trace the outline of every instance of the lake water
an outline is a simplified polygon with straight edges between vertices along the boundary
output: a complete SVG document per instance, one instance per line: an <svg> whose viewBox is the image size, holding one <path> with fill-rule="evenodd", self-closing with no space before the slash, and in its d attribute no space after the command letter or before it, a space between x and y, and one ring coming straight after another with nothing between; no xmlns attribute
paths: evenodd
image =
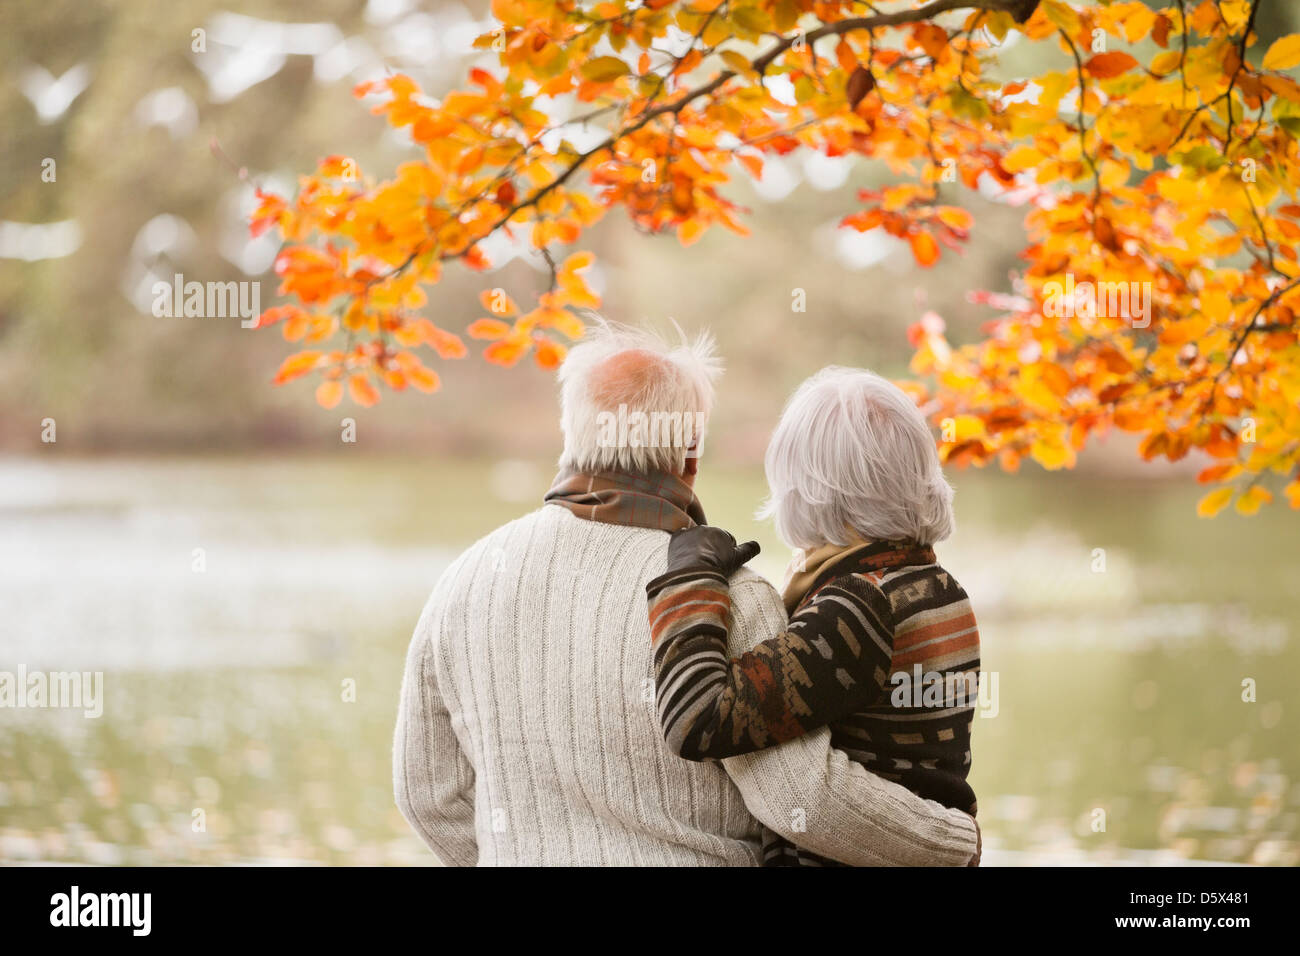
<svg viewBox="0 0 1300 956"><path fill-rule="evenodd" d="M7 459L0 467L0 670L104 672L103 716L90 720L74 709L0 708L0 862L73 861L99 863L216 862L432 863L392 804L389 744L405 646L430 587L460 547L538 502L551 476L544 463L364 458L343 453L326 458ZM1193 507L1200 490L1183 481L1100 481L1075 475L957 473L959 534L938 548L941 560L970 591L981 626L984 671L996 677L997 695L975 725L973 775L990 863L1300 863L1300 748L1293 729L1300 710L1300 516L1278 505L1253 518L1196 519ZM763 490L760 473L705 467L699 491L712 521L764 543L756 568L778 580L786 558L769 531L751 518Z"/></svg>

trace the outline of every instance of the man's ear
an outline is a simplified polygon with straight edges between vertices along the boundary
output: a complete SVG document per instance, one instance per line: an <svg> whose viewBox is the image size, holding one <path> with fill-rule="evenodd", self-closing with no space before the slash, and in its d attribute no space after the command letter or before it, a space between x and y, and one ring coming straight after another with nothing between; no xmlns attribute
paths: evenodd
<svg viewBox="0 0 1300 956"><path fill-rule="evenodd" d="M683 477L689 480L692 480L697 476L699 458L693 454L689 454L685 460L683 472Z"/></svg>

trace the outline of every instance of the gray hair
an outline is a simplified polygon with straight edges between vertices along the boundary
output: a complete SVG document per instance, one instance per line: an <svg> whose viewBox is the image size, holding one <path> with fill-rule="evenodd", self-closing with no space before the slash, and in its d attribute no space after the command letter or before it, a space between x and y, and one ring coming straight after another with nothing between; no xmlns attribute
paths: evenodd
<svg viewBox="0 0 1300 956"><path fill-rule="evenodd" d="M680 342L675 346L651 331L617 325L596 317L582 338L569 352L558 373L561 386L561 425L565 441L559 465L587 472L617 469L639 473L661 470L682 474L688 454L697 456L714 400L714 384L722 369L711 334L703 332L692 343L678 327Z"/></svg>
<svg viewBox="0 0 1300 956"><path fill-rule="evenodd" d="M805 381L789 400L768 446L765 465L770 494L759 516L774 517L777 533L791 547L810 549L826 544L847 545L856 540L911 540L927 546L948 537L953 532L952 489L943 476L931 431L918 408L900 388L868 370L830 366Z"/></svg>

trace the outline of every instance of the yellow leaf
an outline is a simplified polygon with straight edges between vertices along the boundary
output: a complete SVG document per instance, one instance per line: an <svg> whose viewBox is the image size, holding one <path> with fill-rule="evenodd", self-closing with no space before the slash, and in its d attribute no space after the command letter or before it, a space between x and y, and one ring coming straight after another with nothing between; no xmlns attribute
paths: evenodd
<svg viewBox="0 0 1300 956"><path fill-rule="evenodd" d="M983 420L973 415L959 415L951 420L951 426L945 421L945 439L950 433L953 441L962 442L977 438L982 438L986 433L986 428Z"/></svg>
<svg viewBox="0 0 1300 956"><path fill-rule="evenodd" d="M755 7L740 7L732 12L730 16L731 21L743 30L752 33L762 33L770 29L772 25L770 15L766 12Z"/></svg>
<svg viewBox="0 0 1300 956"><path fill-rule="evenodd" d="M560 271L564 273L571 273L583 270L591 266L595 260L595 255L591 252L586 250L573 253L565 260L561 266Z"/></svg>
<svg viewBox="0 0 1300 956"><path fill-rule="evenodd" d="M1300 64L1300 34L1292 34L1279 39L1272 44L1263 59L1262 63L1263 69L1274 70L1286 70Z"/></svg>
<svg viewBox="0 0 1300 956"><path fill-rule="evenodd" d="M747 75L752 72L749 60L742 54L733 50L721 51L719 54L726 64L728 68L737 74L743 76Z"/></svg>
<svg viewBox="0 0 1300 956"><path fill-rule="evenodd" d="M1208 518L1213 517L1225 508L1233 496L1233 489L1230 485L1215 490L1207 494L1198 502L1197 509L1198 516Z"/></svg>
<svg viewBox="0 0 1300 956"><path fill-rule="evenodd" d="M1152 59L1150 66L1150 71L1158 76L1165 76L1174 72L1180 64L1182 55L1179 50L1171 50L1159 54Z"/></svg>
<svg viewBox="0 0 1300 956"><path fill-rule="evenodd" d="M1042 8L1048 19L1071 36L1077 35L1081 26L1078 14L1072 7L1060 0L1044 0Z"/></svg>
<svg viewBox="0 0 1300 956"><path fill-rule="evenodd" d="M631 71L628 64L620 58L613 56L600 56L581 65L581 72L584 78L591 81L600 83L611 82Z"/></svg>
<svg viewBox="0 0 1300 956"><path fill-rule="evenodd" d="M1235 503L1235 510L1243 515L1253 515L1257 513L1262 505L1272 501L1272 494L1260 485L1253 485Z"/></svg>
<svg viewBox="0 0 1300 956"><path fill-rule="evenodd" d="M1030 456L1047 470L1057 470L1070 464L1072 456L1070 450L1064 443L1058 439L1039 438L1033 444L1030 450Z"/></svg>
<svg viewBox="0 0 1300 956"><path fill-rule="evenodd" d="M1045 159L1044 154L1032 146L1023 145L1014 149L1002 158L1002 166L1009 172L1018 172L1033 168Z"/></svg>

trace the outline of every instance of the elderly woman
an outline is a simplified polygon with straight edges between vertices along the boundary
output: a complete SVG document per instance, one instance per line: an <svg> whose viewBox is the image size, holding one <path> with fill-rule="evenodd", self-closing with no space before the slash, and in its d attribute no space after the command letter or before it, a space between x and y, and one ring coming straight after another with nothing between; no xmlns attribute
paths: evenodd
<svg viewBox="0 0 1300 956"><path fill-rule="evenodd" d="M967 594L937 562L931 546L952 533L952 490L943 477L931 434L920 412L900 389L869 371L830 367L805 382L790 400L769 445L765 464L771 494L763 515L774 517L778 535L797 551L783 588L789 628L740 657L728 657L729 576L759 550L753 542L741 545L721 529L701 525L673 534L668 553L668 570L647 585L660 725L671 748L689 760L723 758L764 749L829 724L833 744L872 772L900 783L918 795L975 815L975 796L966 780L971 765L970 736L979 669L979 634ZM831 864L770 833L764 845L764 865Z"/></svg>

